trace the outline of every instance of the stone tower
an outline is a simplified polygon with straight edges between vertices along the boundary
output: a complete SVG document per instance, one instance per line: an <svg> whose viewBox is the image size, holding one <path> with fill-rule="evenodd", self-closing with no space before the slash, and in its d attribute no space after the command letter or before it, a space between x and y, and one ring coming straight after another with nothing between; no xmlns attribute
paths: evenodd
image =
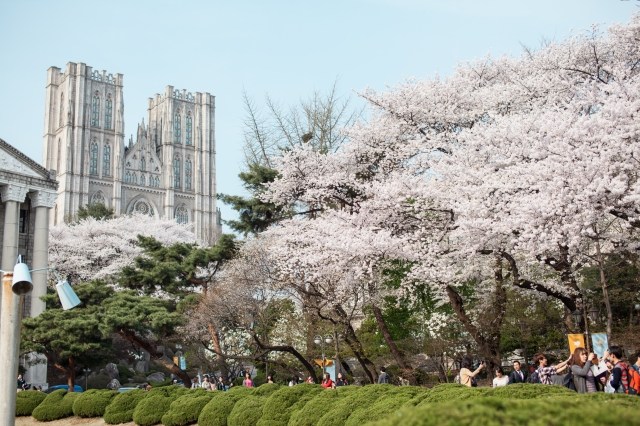
<svg viewBox="0 0 640 426"><path fill-rule="evenodd" d="M54 66L48 70L43 161L46 168L55 170L60 184L57 203L52 224L70 220L81 206L94 203L103 203L114 210L117 215L136 211L193 225L196 237L207 243L214 242L221 231L220 215L216 205L215 150L215 97L207 93L192 93L167 86L163 94L157 94L148 100L147 123L143 120L138 126L135 138L131 136L126 147L124 141L123 75L96 71L82 63L68 63L64 73Z"/></svg>

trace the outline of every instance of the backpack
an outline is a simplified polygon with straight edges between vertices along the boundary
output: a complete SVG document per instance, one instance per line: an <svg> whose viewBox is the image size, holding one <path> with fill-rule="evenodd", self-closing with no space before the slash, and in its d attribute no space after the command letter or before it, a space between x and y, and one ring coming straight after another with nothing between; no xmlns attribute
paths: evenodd
<svg viewBox="0 0 640 426"><path fill-rule="evenodd" d="M563 386L574 391L576 391L576 389L574 381L573 374L571 370L569 370L567 374L563 377L563 381L562 384Z"/></svg>
<svg viewBox="0 0 640 426"><path fill-rule="evenodd" d="M622 362L618 362L614 367L615 370L617 368L621 370L621 376L620 383L618 389L614 389L616 393L629 393L630 375L628 365Z"/></svg>
<svg viewBox="0 0 640 426"><path fill-rule="evenodd" d="M536 370L532 372L527 379L526 382L532 384L541 384L537 370Z"/></svg>
<svg viewBox="0 0 640 426"><path fill-rule="evenodd" d="M627 369L628 375L628 383L629 385L627 391L628 395L640 395L640 373L637 366L633 365Z"/></svg>

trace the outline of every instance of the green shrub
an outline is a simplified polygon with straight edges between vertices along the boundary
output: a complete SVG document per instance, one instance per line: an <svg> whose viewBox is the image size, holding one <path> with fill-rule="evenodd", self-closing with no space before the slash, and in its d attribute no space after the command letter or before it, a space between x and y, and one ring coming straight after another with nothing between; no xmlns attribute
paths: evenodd
<svg viewBox="0 0 640 426"><path fill-rule="evenodd" d="M105 374L99 374L95 376L87 379L87 385L88 389L105 389L112 379L110 377Z"/></svg>
<svg viewBox="0 0 640 426"><path fill-rule="evenodd" d="M477 387L473 388L458 384L443 384L433 387L421 402L415 406L419 407L436 402L445 402L455 400L463 400L489 396L492 392L492 388Z"/></svg>
<svg viewBox="0 0 640 426"><path fill-rule="evenodd" d="M300 410L292 414L291 418L289 422L289 426L315 426L319 420L326 412L328 407L332 407L336 405L340 399L344 399L347 396L357 392L364 388L356 386L347 386L334 389L329 389L316 395Z"/></svg>
<svg viewBox="0 0 640 426"><path fill-rule="evenodd" d="M16 402L16 416L31 416L33 411L36 407L42 403L47 396L45 393L33 390L30 390L17 393Z"/></svg>
<svg viewBox="0 0 640 426"><path fill-rule="evenodd" d="M131 377L131 382L138 384L145 383L147 382L147 380L145 376L139 375L136 374Z"/></svg>
<svg viewBox="0 0 640 426"><path fill-rule="evenodd" d="M424 393L423 388L410 386L400 387L387 393L383 394L371 405L358 408L349 416L343 426L358 426L386 417L400 409L410 400L419 394Z"/></svg>
<svg viewBox="0 0 640 426"><path fill-rule="evenodd" d="M573 391L563 386L543 386L532 384L514 384L492 389L489 396L493 396L503 399L507 398L520 399L532 399L541 398L549 396L576 395L575 391Z"/></svg>
<svg viewBox="0 0 640 426"><path fill-rule="evenodd" d="M174 386L169 386L165 387L157 388L149 392L147 397L141 400L137 405L133 413L133 420L136 424L141 426L158 424L162 421L162 417L170 410L171 403L183 395L189 393L189 390L182 387Z"/></svg>
<svg viewBox="0 0 640 426"><path fill-rule="evenodd" d="M196 422L203 408L207 405L214 395L214 392L198 389L197 391L193 391L179 397L173 402L172 402L169 410L162 418L162 424L165 426L181 426L191 424Z"/></svg>
<svg viewBox="0 0 640 426"><path fill-rule="evenodd" d="M117 424L129 422L133 421L133 413L138 403L149 395L146 391L139 389L135 389L127 392L119 393L106 408L104 415L104 421L109 424Z"/></svg>
<svg viewBox="0 0 640 426"><path fill-rule="evenodd" d="M253 390L252 395L261 396L269 396L276 391L282 388L282 386L278 384L274 383L272 384L264 384L258 387Z"/></svg>
<svg viewBox="0 0 640 426"><path fill-rule="evenodd" d="M262 415L256 426L286 426L288 423L292 414L303 408L306 403L319 393L327 390L318 385L310 384L302 384L289 387L284 387L271 394L265 404Z"/></svg>
<svg viewBox="0 0 640 426"><path fill-rule="evenodd" d="M110 404L112 400L118 393L117 391L107 390L99 390L93 389L82 393L78 396L73 405L73 412L75 416L88 418L93 417L101 417L104 415L106 407Z"/></svg>
<svg viewBox="0 0 640 426"><path fill-rule="evenodd" d="M202 410L198 419L198 426L227 426L227 419L237 401L251 395L254 390L250 388L242 387L234 387L229 392L213 391L213 395L210 401Z"/></svg>
<svg viewBox="0 0 640 426"><path fill-rule="evenodd" d="M227 426L256 426L258 422L262 417L264 405L269 398L266 396L259 396L252 394L237 401L227 419Z"/></svg>
<svg viewBox="0 0 640 426"><path fill-rule="evenodd" d="M589 403L594 397L576 394L572 397L565 397L538 399L500 399L493 397L481 398L429 404L423 407L405 408L383 420L368 425L373 426L451 426L479 424L486 426L511 425L563 425L600 426L604 424L612 424L617 426L638 425L637 415L640 402L630 402L635 397L610 395L603 394L595 399L607 400L607 404ZM631 405L636 409L629 409Z"/></svg>
<svg viewBox="0 0 640 426"><path fill-rule="evenodd" d="M120 378L120 382L123 383L127 381L131 378L135 376L136 374L130 370L127 366L121 365L117 365L117 367L119 374Z"/></svg>
<svg viewBox="0 0 640 426"><path fill-rule="evenodd" d="M32 415L36 420L43 421L50 421L73 416L73 404L75 400L80 394L75 392L69 393L63 389L54 391L50 394L33 410Z"/></svg>
<svg viewBox="0 0 640 426"><path fill-rule="evenodd" d="M382 396L397 391L399 387L388 384L383 384L379 385L369 385L362 388L358 391L341 400L334 406L329 408L316 424L319 426L343 426L349 417L358 409L362 407L369 407L378 399Z"/></svg>

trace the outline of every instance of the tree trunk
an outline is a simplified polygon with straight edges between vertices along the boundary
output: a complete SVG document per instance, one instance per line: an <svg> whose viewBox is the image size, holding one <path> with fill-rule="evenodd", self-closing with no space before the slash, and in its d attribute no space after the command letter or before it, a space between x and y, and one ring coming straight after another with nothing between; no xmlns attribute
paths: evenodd
<svg viewBox="0 0 640 426"><path fill-rule="evenodd" d="M68 383L68 392L74 392L75 380L75 367L74 360L72 355L71 354L68 358L69 366L69 371L67 375Z"/></svg>
<svg viewBox="0 0 640 426"><path fill-rule="evenodd" d="M271 351L287 352L291 354L299 360L307 370L309 374L314 380L314 382L318 382L315 374L315 370L312 364L295 349L291 346L285 345L278 345L274 346L266 345L262 343L255 333L251 332L252 336L258 347L264 350Z"/></svg>
<svg viewBox="0 0 640 426"><path fill-rule="evenodd" d="M175 375L182 380L186 388L190 388L192 383L187 373L181 369L168 357L163 353L159 352L147 342L135 335L133 331L120 329L119 333L133 344L147 351L151 357L160 362Z"/></svg>
<svg viewBox="0 0 640 426"><path fill-rule="evenodd" d="M608 341L611 341L611 339L613 320L612 311L608 294L608 290L604 270L604 259L601 252L600 247L599 240L596 240L595 245L598 262L600 277L604 300L607 312L607 325L606 329ZM583 308L586 309L586 305L583 305Z"/></svg>
<svg viewBox="0 0 640 426"><path fill-rule="evenodd" d="M393 339L384 319L382 312L379 307L372 303L372 307L376 320L377 324L394 358L404 377L414 386L418 384L411 366L406 361L404 353L398 348Z"/></svg>
<svg viewBox="0 0 640 426"><path fill-rule="evenodd" d="M218 361L218 365L221 371L221 375L225 381L229 381L228 372L228 368L225 356L221 354L224 353L221 347L219 335L215 329L213 323L209 322L207 325L213 346L217 355Z"/></svg>

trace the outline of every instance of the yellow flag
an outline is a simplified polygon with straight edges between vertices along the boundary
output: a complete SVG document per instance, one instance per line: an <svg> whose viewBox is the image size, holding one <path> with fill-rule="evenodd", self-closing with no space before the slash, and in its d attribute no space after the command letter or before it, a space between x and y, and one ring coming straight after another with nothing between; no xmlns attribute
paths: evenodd
<svg viewBox="0 0 640 426"><path fill-rule="evenodd" d="M328 360L325 360L325 367L329 367L333 365L333 362L334 361L326 359ZM324 366L321 364L323 364L322 360L314 360L315 363L321 367Z"/></svg>
<svg viewBox="0 0 640 426"><path fill-rule="evenodd" d="M571 354L573 354L576 348L586 348L583 334L569 334L568 337L569 346Z"/></svg>

